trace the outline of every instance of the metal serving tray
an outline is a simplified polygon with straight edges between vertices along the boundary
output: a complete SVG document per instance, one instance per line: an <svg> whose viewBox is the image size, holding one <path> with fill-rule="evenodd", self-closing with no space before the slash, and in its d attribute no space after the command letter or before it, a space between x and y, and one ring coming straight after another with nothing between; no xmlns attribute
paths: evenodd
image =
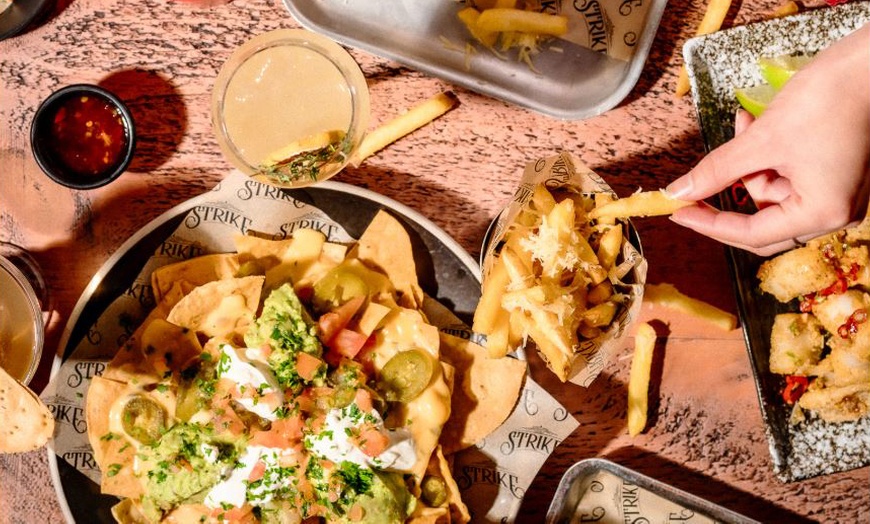
<svg viewBox="0 0 870 524"><path fill-rule="evenodd" d="M547 524L570 524L584 522L597 522L602 524L630 522L672 522L667 517L677 515L673 520L693 524L727 523L732 524L758 524L756 521L607 460L593 458L578 461L562 477L546 517Z"/></svg>
<svg viewBox="0 0 870 524"><path fill-rule="evenodd" d="M510 56L501 58L483 49L469 56L463 46L471 39L455 15L461 4L451 0L282 0L294 18L307 29L324 34L343 44L394 60L408 67L446 80L471 90L560 119L577 120L601 114L619 104L630 92L639 78L660 21L667 0L651 0L641 34L635 35L634 53L628 61L615 59L560 39L533 58L536 70ZM569 24L587 24L583 18L574 18L571 14ZM596 0L587 0L584 4L597 5Z"/></svg>

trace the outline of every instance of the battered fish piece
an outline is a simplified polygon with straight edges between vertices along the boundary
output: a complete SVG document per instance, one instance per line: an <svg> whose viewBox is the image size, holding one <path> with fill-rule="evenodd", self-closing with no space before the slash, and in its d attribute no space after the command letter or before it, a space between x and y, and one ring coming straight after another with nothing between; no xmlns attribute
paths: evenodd
<svg viewBox="0 0 870 524"><path fill-rule="evenodd" d="M834 284L838 279L837 271L821 250L809 246L798 248L766 261L759 268L758 275L761 290L771 294L781 302L788 302L793 299L828 287Z"/></svg>
<svg viewBox="0 0 870 524"><path fill-rule="evenodd" d="M870 295L859 290L851 289L843 293L830 295L821 300L814 302L812 308L812 312L826 330L832 334L837 334L840 327L844 325L847 321L857 310L862 309L870 312Z"/></svg>
<svg viewBox="0 0 870 524"><path fill-rule="evenodd" d="M799 401L800 407L814 412L824 420L830 422L843 422L856 420L870 413L870 383L841 387L828 387L821 389L810 389L802 395Z"/></svg>
<svg viewBox="0 0 870 524"><path fill-rule="evenodd" d="M769 363L771 372L781 374L806 376L811 374L819 362L821 354L825 345L825 339L821 323L813 315L797 313L785 313L775 316L771 334L771 343Z"/></svg>

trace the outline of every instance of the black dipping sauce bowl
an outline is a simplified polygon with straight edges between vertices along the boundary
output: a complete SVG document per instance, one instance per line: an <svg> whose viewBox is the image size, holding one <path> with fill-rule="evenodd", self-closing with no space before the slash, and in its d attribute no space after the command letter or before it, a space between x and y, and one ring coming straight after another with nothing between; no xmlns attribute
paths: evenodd
<svg viewBox="0 0 870 524"><path fill-rule="evenodd" d="M54 181L67 187L77 189L93 189L110 183L124 172L132 159L135 146L135 135L134 122L130 111L117 96L98 86L86 84L77 84L65 87L53 93L38 107L31 125L31 145L34 158L41 169Z"/></svg>

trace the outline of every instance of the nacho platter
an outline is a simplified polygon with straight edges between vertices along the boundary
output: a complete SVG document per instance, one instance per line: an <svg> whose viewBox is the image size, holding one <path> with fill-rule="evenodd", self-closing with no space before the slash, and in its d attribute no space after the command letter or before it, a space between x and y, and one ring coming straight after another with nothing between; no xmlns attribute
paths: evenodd
<svg viewBox="0 0 870 524"><path fill-rule="evenodd" d="M738 305L775 473L783 481L789 482L869 465L870 419L866 417L855 422L833 423L812 419L795 426L789 422L792 409L782 400L783 376L772 373L769 368L771 327L776 314L795 310L795 305L782 304L772 296L760 292L757 271L764 259L741 250L729 248L728 254ZM689 40L684 47L683 53L692 88L695 107L706 148L711 151L733 137L733 115L739 106L734 95L735 88L754 85L762 82L756 61L758 57L791 54L815 53L870 20L870 2L854 2L841 6L816 10L788 17L742 26ZM743 191L737 189L721 193L720 200L724 209L747 213L756 210Z"/></svg>
<svg viewBox="0 0 870 524"><path fill-rule="evenodd" d="M292 197L318 208L343 227L351 237L357 238L379 210L386 209L403 224L411 236L421 285L426 293L448 305L459 318L469 318L477 301L479 291L478 268L471 258L451 239L429 221L412 210L379 195L338 183L326 183L314 188L289 192ZM112 300L129 288L131 281L142 268L143 263L179 224L189 211L202 203L202 198L198 197L175 208L156 219L124 244L96 275L77 304L64 333L62 344L65 359L82 338L88 336L88 329ZM54 453L49 452L55 486L68 522L114 522L109 509L118 501L115 497L101 495L97 485L63 460L58 460ZM61 363L56 362L55 373Z"/></svg>

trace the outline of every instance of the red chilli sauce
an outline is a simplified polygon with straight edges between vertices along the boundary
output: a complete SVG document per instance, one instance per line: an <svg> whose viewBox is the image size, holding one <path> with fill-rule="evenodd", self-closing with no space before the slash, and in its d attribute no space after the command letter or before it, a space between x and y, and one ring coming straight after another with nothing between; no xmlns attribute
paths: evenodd
<svg viewBox="0 0 870 524"><path fill-rule="evenodd" d="M121 162L130 137L120 112L109 100L94 94L70 96L63 101L52 119L48 145L56 154L59 161L74 174L85 177L94 177L112 170Z"/></svg>

